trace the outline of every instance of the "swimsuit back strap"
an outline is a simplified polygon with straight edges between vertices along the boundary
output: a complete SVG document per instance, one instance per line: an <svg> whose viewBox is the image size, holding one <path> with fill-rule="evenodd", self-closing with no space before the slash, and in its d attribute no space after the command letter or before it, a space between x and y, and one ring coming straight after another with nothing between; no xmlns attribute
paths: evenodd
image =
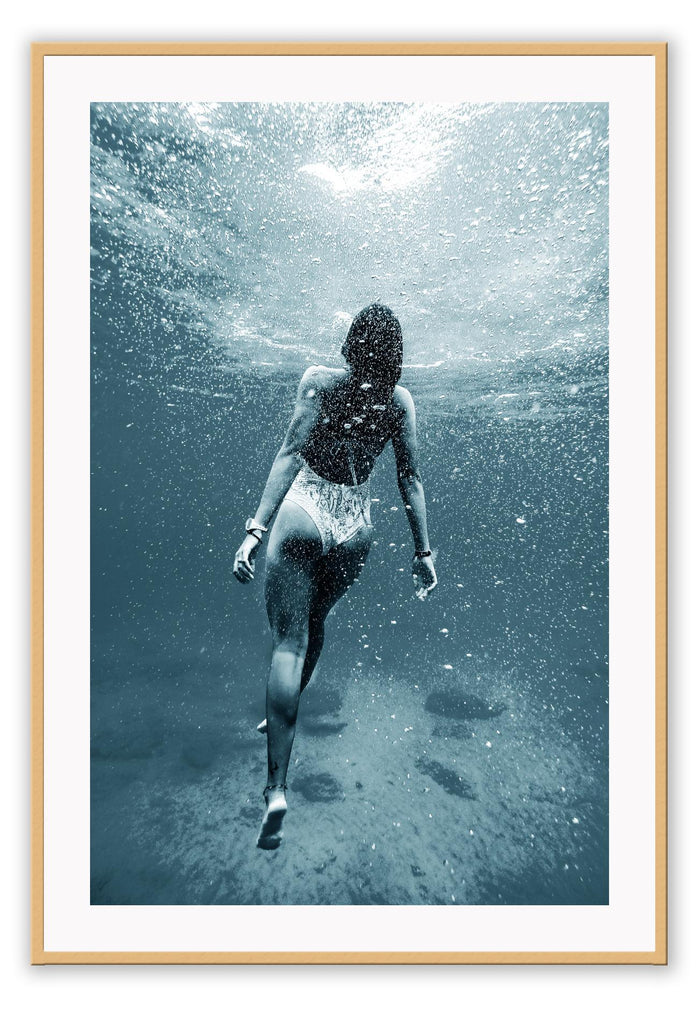
<svg viewBox="0 0 698 1024"><path fill-rule="evenodd" d="M354 486L358 487L357 477L356 474L354 460L354 452L353 445L349 442L347 442L348 446L348 458L350 470Z"/></svg>
<svg viewBox="0 0 698 1024"><path fill-rule="evenodd" d="M346 438L348 460L354 487L358 488L359 486L356 474L354 460L354 448L352 443ZM364 508L364 504L362 500L361 505L361 515L366 525L370 525Z"/></svg>

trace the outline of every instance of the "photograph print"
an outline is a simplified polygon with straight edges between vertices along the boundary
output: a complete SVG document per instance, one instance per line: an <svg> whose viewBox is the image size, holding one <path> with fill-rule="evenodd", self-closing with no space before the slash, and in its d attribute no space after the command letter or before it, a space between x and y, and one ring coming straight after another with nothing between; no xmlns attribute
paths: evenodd
<svg viewBox="0 0 698 1024"><path fill-rule="evenodd" d="M91 640L90 899L92 905L601 905L608 904L608 105L604 103L188 103L93 103L91 107Z"/></svg>

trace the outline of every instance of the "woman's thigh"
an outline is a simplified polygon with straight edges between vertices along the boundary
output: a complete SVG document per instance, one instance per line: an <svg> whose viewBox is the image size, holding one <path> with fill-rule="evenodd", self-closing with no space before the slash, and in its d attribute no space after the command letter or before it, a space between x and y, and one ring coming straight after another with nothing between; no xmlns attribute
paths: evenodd
<svg viewBox="0 0 698 1024"><path fill-rule="evenodd" d="M293 502L283 502L269 537L266 565L265 584L265 598L268 617L274 636L306 635L318 564L322 557L322 544L316 527L309 515Z"/></svg>
<svg viewBox="0 0 698 1024"><path fill-rule="evenodd" d="M365 526L354 536L319 559L313 574L314 584L311 603L311 615L323 620L332 607L358 579L368 556L372 542L373 530L372 526Z"/></svg>

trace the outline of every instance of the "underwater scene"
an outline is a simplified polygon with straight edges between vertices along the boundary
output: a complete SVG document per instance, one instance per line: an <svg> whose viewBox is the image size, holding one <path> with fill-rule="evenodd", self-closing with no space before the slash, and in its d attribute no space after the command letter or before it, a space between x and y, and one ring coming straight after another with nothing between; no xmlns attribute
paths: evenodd
<svg viewBox="0 0 698 1024"><path fill-rule="evenodd" d="M91 110L91 903L96 904L297 904L302 905L603 904L608 902L608 114L607 104L391 104L93 104ZM309 365L342 366L341 347L354 314L373 301L390 305L403 327L405 384L413 394L431 543L439 584L424 602L416 600L411 576L412 544L389 445L370 479L373 547L362 575L329 615L324 652L301 704L290 768L284 842L273 852L256 848L266 770L266 743L255 727L264 715L271 642L263 598L264 545L255 582L242 588L232 575L233 559L288 424L299 380Z"/></svg>

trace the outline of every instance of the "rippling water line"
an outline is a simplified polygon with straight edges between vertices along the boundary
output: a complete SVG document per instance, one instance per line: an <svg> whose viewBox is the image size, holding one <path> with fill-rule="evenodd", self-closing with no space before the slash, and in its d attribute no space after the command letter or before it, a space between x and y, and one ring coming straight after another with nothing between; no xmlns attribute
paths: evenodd
<svg viewBox="0 0 698 1024"><path fill-rule="evenodd" d="M161 328L173 335L168 368L184 361L181 333L194 345L203 338L210 357L224 365L287 367L301 360L330 361L352 315L370 300L381 299L393 307L405 326L407 363L442 362L444 375L457 374L462 365L550 353L549 359L589 357L606 346L608 275L608 115L604 104L545 104L462 106L387 104L365 105L99 105L92 106L93 273L97 284L93 316L114 315L100 299L122 285L130 290L125 312L138 319L141 350ZM162 304L161 315L153 320L154 305Z"/></svg>

